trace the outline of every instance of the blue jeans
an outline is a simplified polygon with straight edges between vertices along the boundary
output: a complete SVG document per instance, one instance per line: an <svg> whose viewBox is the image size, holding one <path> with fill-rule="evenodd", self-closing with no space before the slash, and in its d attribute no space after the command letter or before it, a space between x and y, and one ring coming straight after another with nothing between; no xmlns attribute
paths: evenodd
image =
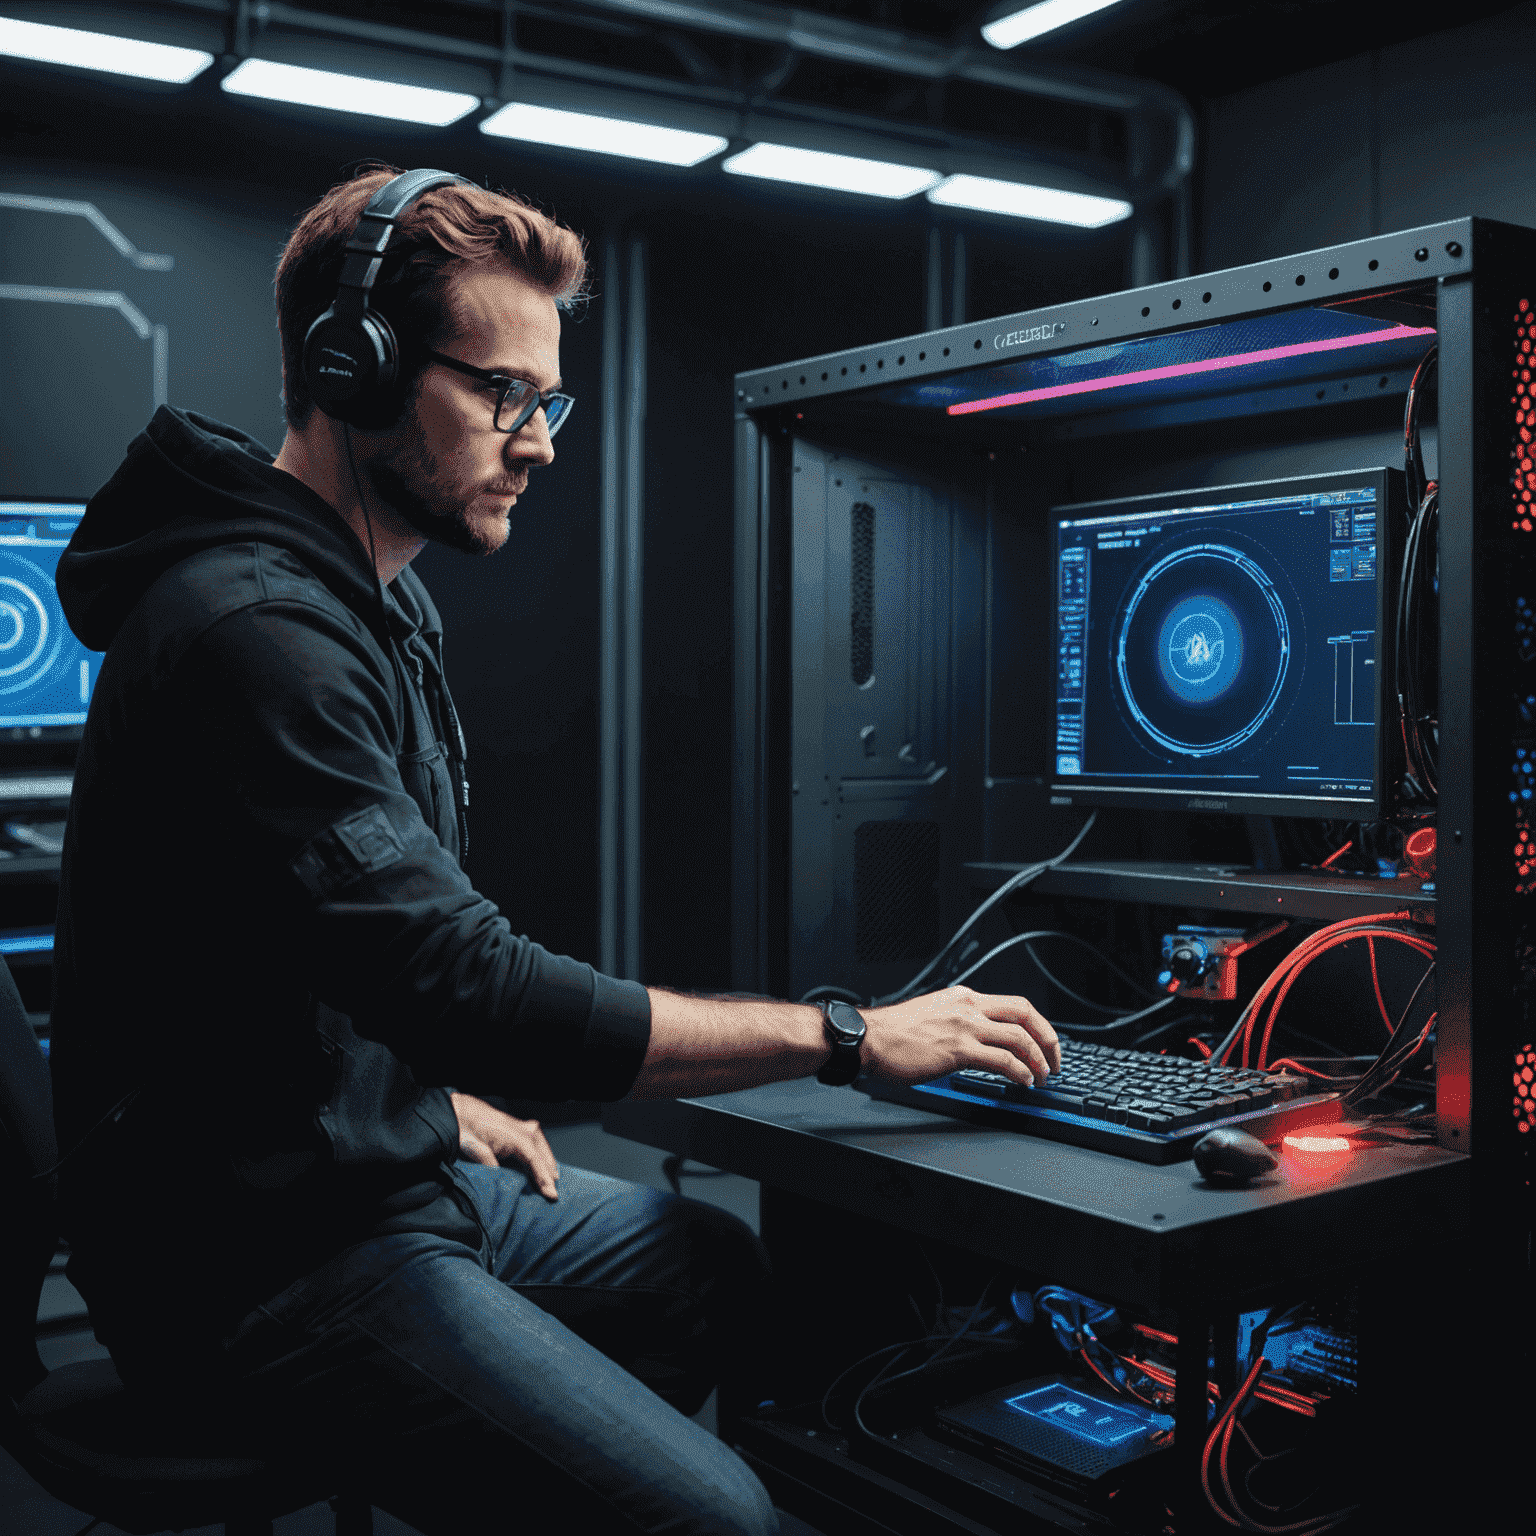
<svg viewBox="0 0 1536 1536"><path fill-rule="evenodd" d="M584 1531L773 1536L779 1525L766 1490L733 1450L691 1420L714 1386L768 1395L761 1356L768 1297L766 1256L754 1235L738 1219L709 1205L562 1165L559 1200L548 1204L519 1171L459 1162L454 1175L478 1209L487 1236L480 1252L438 1237L410 1233L374 1239L343 1252L251 1313L227 1342L227 1361L262 1421L323 1455L349 1486L430 1536L501 1530L535 1533L553 1526Z"/></svg>

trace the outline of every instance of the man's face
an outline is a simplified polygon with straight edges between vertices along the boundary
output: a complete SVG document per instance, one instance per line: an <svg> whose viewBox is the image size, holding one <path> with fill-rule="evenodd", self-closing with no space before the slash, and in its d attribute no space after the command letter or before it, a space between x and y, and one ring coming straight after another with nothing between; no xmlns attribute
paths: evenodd
<svg viewBox="0 0 1536 1536"><path fill-rule="evenodd" d="M531 467L550 464L554 455L542 408L516 433L498 432L493 425L497 393L495 387L430 361L420 374L404 416L364 465L375 492L421 535L470 553L491 554L507 542L511 507L526 488ZM435 349L473 366L528 380L542 393L559 388L559 315L555 301L499 262L460 269L453 283L460 334L439 342Z"/></svg>

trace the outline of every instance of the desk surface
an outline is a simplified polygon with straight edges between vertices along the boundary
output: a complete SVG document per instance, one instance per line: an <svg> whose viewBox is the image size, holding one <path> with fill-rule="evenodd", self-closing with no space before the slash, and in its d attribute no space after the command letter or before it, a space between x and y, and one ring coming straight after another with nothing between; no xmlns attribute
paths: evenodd
<svg viewBox="0 0 1536 1536"><path fill-rule="evenodd" d="M834 1206L1128 1303L1164 1310L1198 1299L1235 1300L1287 1283L1379 1261L1421 1245L1455 1243L1469 1202L1469 1158L1429 1145L1369 1147L1304 1165L1287 1152L1278 1171L1242 1190L1210 1188L1188 1161L1157 1167L1012 1131L997 1130L804 1080L696 1099L621 1102L604 1106L605 1130Z"/></svg>

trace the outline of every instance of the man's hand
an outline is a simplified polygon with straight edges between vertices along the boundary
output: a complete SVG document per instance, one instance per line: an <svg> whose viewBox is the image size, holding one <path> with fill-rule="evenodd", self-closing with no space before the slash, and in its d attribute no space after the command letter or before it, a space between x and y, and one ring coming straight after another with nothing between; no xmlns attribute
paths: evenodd
<svg viewBox="0 0 1536 1536"><path fill-rule="evenodd" d="M993 1071L1027 1087L1060 1069L1060 1045L1054 1029L1024 997L981 994L961 985L883 1008L861 1009L868 1028L861 1054L866 1071L906 1084L924 1082L955 1070L968 1068Z"/></svg>
<svg viewBox="0 0 1536 1536"><path fill-rule="evenodd" d="M450 1096L459 1125L460 1151L466 1158L488 1166L511 1165L524 1170L540 1193L553 1203L558 1197L559 1168L552 1150L537 1121L518 1119L473 1096L453 1091Z"/></svg>

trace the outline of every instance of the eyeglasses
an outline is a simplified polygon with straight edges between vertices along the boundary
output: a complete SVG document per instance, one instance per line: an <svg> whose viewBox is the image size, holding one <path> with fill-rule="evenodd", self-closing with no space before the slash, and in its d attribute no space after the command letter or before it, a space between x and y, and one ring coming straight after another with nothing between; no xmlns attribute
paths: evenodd
<svg viewBox="0 0 1536 1536"><path fill-rule="evenodd" d="M497 393L493 424L495 430L509 434L518 432L541 406L545 410L547 434L552 438L569 416L574 400L570 395L552 391L541 395L531 382L493 371L478 368L427 348L424 353L431 360L495 387Z"/></svg>

